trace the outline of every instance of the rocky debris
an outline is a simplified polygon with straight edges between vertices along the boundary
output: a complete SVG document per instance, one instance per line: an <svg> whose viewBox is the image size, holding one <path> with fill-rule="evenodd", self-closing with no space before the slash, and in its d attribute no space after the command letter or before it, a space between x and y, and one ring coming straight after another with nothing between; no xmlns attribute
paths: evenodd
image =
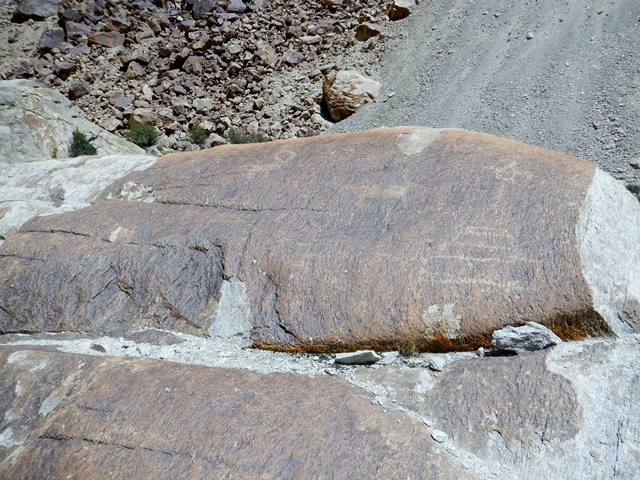
<svg viewBox="0 0 640 480"><path fill-rule="evenodd" d="M77 129L86 135L101 155L118 154L138 154L145 153L142 149L118 136L114 135L91 123L72 110L70 101L59 93L51 89L41 87L31 81L23 80L0 81L0 163L13 163L66 156L72 136L72 132ZM77 64L59 64L55 67L56 75L66 78L76 70ZM83 97L88 87L85 83L73 83L71 96Z"/></svg>
<svg viewBox="0 0 640 480"><path fill-rule="evenodd" d="M388 410L374 404L375 395L350 385L342 379L328 376L313 378L289 374L259 374L240 370L211 368L158 361L64 354L47 349L2 346L0 350L0 384L5 386L0 412L5 420L0 447L0 477L5 478L63 478L85 476L90 464L92 477L114 476L131 479L158 477L203 479L208 478L320 478L330 471L333 478L420 478L428 471L431 477L445 480L479 478L458 464L452 455L438 448L423 423L412 415L396 410Z"/></svg>
<svg viewBox="0 0 640 480"><path fill-rule="evenodd" d="M416 5L416 0L393 0L393 1L388 11L388 15L391 20L400 20L405 18L410 15L412 10Z"/></svg>
<svg viewBox="0 0 640 480"><path fill-rule="evenodd" d="M364 365L373 364L381 360L382 356L378 355L375 351L371 350L359 350L354 352L340 353L335 356L334 363L344 365Z"/></svg>
<svg viewBox="0 0 640 480"><path fill-rule="evenodd" d="M30 19L39 20L43 20L57 12L58 7L64 0L20 0L17 7L12 16L12 22L23 22Z"/></svg>
<svg viewBox="0 0 640 480"><path fill-rule="evenodd" d="M472 350L489 346L494 330L531 321L542 323L564 340L639 331L638 313L640 241L640 205L628 191L589 162L512 141L465 131L405 127L250 145L225 146L206 151L164 156L148 170L133 172L101 194L106 201L72 213L33 219L2 245L0 261L0 331L7 332L75 330L123 335L149 326L205 336L229 329L218 323L220 309L232 304L239 315L233 335L247 340L255 347L286 351L337 352L360 349L395 350L400 339L413 338L420 351Z"/></svg>
<svg viewBox="0 0 640 480"><path fill-rule="evenodd" d="M356 30L356 39L360 41L366 41L381 34L384 28L384 24L375 23L369 22L364 22L358 26Z"/></svg>
<svg viewBox="0 0 640 480"><path fill-rule="evenodd" d="M187 133L190 127L212 124L215 135L227 137L230 128L259 131L274 139L317 135L331 127L331 122L310 121L313 115L322 115L322 84L327 64L338 70L366 71L377 63L372 51L381 49L385 39L379 35L361 44L354 36L371 36L380 31L387 19L383 6L359 0L327 6L312 0L303 0L294 5L278 0L271 2L234 0L222 4L211 1L168 2L66 2L55 15L28 27L9 22L0 5L0 42L16 39L4 57L0 51L0 77L32 78L69 96L84 115L97 124L108 126L110 131L124 135L132 122L142 119L128 110L114 110L108 100L115 94L147 102L144 120L152 122L160 131L160 146L169 149L202 148L189 143ZM79 66L76 72L64 78L53 73L53 65L70 62ZM72 86L81 80L91 87L89 94L78 96ZM183 98L184 108L174 109L172 104L175 97ZM3 33L3 20L10 31ZM42 36L40 50L34 48ZM198 107L205 101L209 107Z"/></svg>
<svg viewBox="0 0 640 480"><path fill-rule="evenodd" d="M541 350L558 344L562 342L560 338L550 330L544 326L534 322L527 322L525 325L518 327L509 326L493 332L491 345L499 350L510 351L518 353Z"/></svg>
<svg viewBox="0 0 640 480"><path fill-rule="evenodd" d="M323 85L323 96L333 120L338 121L348 117L356 112L359 108L375 99L380 91L381 84L375 80L365 77L354 71L341 71L328 75Z"/></svg>
<svg viewBox="0 0 640 480"><path fill-rule="evenodd" d="M150 167L157 157L141 155L107 155L88 158L84 157L68 159L53 159L9 164L3 163L0 172L0 242L10 233L15 231L24 223L35 216L70 211L88 206L110 183L135 169Z"/></svg>

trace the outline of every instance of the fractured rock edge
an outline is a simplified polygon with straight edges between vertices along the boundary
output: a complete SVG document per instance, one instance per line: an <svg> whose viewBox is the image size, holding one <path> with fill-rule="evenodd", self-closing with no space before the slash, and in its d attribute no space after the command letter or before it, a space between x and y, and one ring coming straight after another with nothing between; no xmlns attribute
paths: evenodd
<svg viewBox="0 0 640 480"><path fill-rule="evenodd" d="M640 203L625 188L620 182L598 168L595 172L580 211L579 219L576 225L576 234L583 276L591 290L594 308L606 321L616 335L630 334L640 326Z"/></svg>
<svg viewBox="0 0 640 480"><path fill-rule="evenodd" d="M382 368L357 366L336 370L338 376L350 383L375 395L374 405L421 421L426 425L431 436L442 440L441 446L462 468L486 479L493 478L535 479L541 476L571 478L609 478L607 473L614 466L623 477L633 469L639 454L632 446L639 424L632 414L634 402L640 392L634 380L640 359L637 353L640 335L634 334L618 340L598 339L565 343L545 352L530 352L523 356L491 360L518 371L523 360L536 362L535 357L542 358L549 375L556 374L566 378L576 391L579 407L576 411L579 428L577 435L563 439L545 438L540 445L527 453L523 446L513 449L507 445L504 431L490 441L503 446L495 450L489 449L489 455L483 450L467 449L461 437L467 433L446 428L428 402L418 407L404 401L409 390L438 396L440 380L467 370L464 363L473 370L482 370L484 364L472 354L443 354L438 356L457 363L446 368L441 377L424 369L411 368L397 364ZM300 371L301 364L323 364L311 355L295 355L272 352L241 350L236 346L237 355L220 352L218 360L231 360L228 366L261 373L284 372L313 376L326 374L318 369L315 373ZM19 335L23 338L7 344L17 346L57 345L65 352L105 356L90 350L78 351L78 341L50 342ZM40 409L46 416L62 399L63 390L46 398ZM531 416L516 413L531 401L526 395L514 413L523 426L527 426ZM243 358L244 367L236 363L243 351L261 356L252 366ZM425 375L430 376L405 392L401 391L404 380L419 379ZM525 388L545 384L546 379L532 380L525 374L521 379ZM7 446L19 437L12 431L4 431L0 439ZM495 378L493 388L506 389L511 377L502 380ZM527 427L526 431L517 430L517 422L511 435L542 433ZM465 389L460 393L473 398L476 386L469 386L470 390ZM195 347L204 362L210 365L211 357ZM601 401L606 391L615 392L610 401ZM92 340L105 344L106 338ZM41 368L40 362L34 362L33 367ZM559 424L549 428L566 428ZM474 435L486 435L482 430ZM513 407L506 407L502 415Z"/></svg>

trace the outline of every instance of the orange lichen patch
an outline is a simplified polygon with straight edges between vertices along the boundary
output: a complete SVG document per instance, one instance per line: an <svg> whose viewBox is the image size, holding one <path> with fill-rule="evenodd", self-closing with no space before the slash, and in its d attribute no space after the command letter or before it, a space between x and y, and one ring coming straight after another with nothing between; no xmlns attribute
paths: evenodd
<svg viewBox="0 0 640 480"><path fill-rule="evenodd" d="M566 325L562 325L551 329L553 332L564 341L578 341L583 340L589 336L586 333L572 326Z"/></svg>
<svg viewBox="0 0 640 480"><path fill-rule="evenodd" d="M549 320L547 326L564 341L577 341L582 340L588 337L606 337L614 335L611 328L598 312L590 308L582 310L560 314L554 318Z"/></svg>

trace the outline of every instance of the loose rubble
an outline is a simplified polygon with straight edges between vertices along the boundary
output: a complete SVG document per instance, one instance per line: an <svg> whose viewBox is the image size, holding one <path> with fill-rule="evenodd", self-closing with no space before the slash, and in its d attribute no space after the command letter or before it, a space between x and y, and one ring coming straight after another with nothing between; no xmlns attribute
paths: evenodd
<svg viewBox="0 0 640 480"><path fill-rule="evenodd" d="M150 122L160 129L160 145L166 148L185 149L186 130L199 124L210 135L225 137L228 129L234 127L263 132L273 139L317 135L331 126L331 117L323 109L322 85L327 75L347 68L365 75L376 63L373 50L380 49L385 40L382 32L388 19L384 4L370 0L319 3L307 0L293 4L282 0L271 2L155 1L122 2L104 0L88 3L75 0L45 2L46 13L13 15L13 23L7 22L11 10L0 11L0 30L6 25L9 48L0 54L0 78L30 78L57 89L69 97L88 119L111 132L124 134L132 122ZM31 2L22 2L16 11L27 11ZM15 53L11 48L13 38L23 48ZM29 35L38 35L29 42L25 40Z"/></svg>

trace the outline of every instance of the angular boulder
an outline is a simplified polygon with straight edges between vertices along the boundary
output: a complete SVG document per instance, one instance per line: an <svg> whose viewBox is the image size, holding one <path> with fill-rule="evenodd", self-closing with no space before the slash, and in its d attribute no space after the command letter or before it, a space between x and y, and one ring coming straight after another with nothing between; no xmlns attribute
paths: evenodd
<svg viewBox="0 0 640 480"><path fill-rule="evenodd" d="M370 102L377 97L381 86L379 82L364 76L355 71L348 70L329 74L323 84L323 95L331 116L334 121L339 121L345 119L353 114L364 105Z"/></svg>
<svg viewBox="0 0 640 480"><path fill-rule="evenodd" d="M5 479L32 478L125 478L129 479L172 478L206 479L321 478L349 479L356 478L385 479L389 478L470 479L478 477L460 466L452 456L441 450L430 437L427 427L415 417L374 404L374 396L335 377L310 378L289 374L258 374L240 370L211 368L140 359L104 358L60 353L40 348L0 347L0 414L4 420L0 437L0 477Z"/></svg>
<svg viewBox="0 0 640 480"><path fill-rule="evenodd" d="M68 151L73 131L77 129L87 135L100 154L141 154L145 152L136 145L106 131L83 118L75 111L71 109L71 102L57 91L39 86L33 82L25 80L0 81L0 164L10 164L37 159L50 159L54 157L64 158Z"/></svg>
<svg viewBox="0 0 640 480"><path fill-rule="evenodd" d="M518 353L541 350L562 343L562 340L550 330L542 325L533 322L530 322L520 327L509 326L502 329L494 331L492 335L492 346L500 350Z"/></svg>
<svg viewBox="0 0 640 480"><path fill-rule="evenodd" d="M30 19L39 20L43 20L55 13L63 0L20 0L12 16L11 21L14 22L23 22Z"/></svg>
<svg viewBox="0 0 640 480"><path fill-rule="evenodd" d="M400 20L405 18L410 15L412 10L416 5L415 0L394 0L391 5L387 13L391 20Z"/></svg>
<svg viewBox="0 0 640 480"><path fill-rule="evenodd" d="M120 33L111 31L113 32L99 32L88 36L88 43L91 45L99 45L104 46L108 48L114 48L122 46L124 43L125 38L125 34Z"/></svg>
<svg viewBox="0 0 640 480"><path fill-rule="evenodd" d="M101 194L105 201L76 212L33 219L0 248L0 332L19 332L81 330L119 335L149 326L205 335L227 330L256 347L288 351L394 350L402 339L412 339L423 351L469 350L489 346L493 330L533 321L544 325L564 340L638 331L640 288L640 205L626 189L589 162L517 142L477 133L412 126L259 144L230 146L165 156L147 170L133 172Z"/></svg>

